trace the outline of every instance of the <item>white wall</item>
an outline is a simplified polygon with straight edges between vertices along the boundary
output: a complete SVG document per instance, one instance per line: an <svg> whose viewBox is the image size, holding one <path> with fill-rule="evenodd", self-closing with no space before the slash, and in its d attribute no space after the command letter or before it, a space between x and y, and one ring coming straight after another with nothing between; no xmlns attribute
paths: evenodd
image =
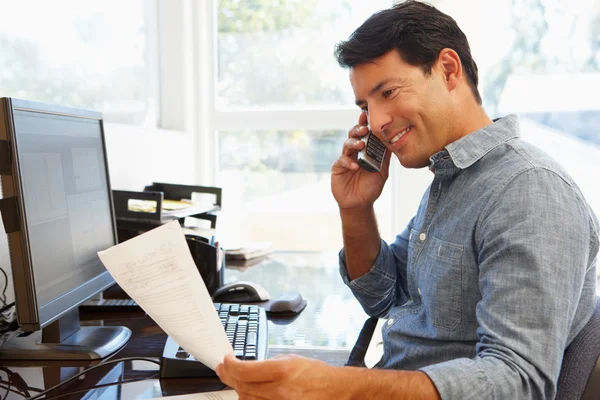
<svg viewBox="0 0 600 400"><path fill-rule="evenodd" d="M196 165L193 135L188 132L163 130L114 124L105 124L105 132L108 161L112 189L133 190L142 190L147 185L155 181L171 183L192 184L199 184L195 180L196 175L195 171Z"/></svg>

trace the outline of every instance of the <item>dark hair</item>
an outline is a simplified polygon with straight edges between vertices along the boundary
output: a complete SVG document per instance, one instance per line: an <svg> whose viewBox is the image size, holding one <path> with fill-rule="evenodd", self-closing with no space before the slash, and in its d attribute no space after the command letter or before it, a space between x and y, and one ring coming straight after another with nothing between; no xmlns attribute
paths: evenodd
<svg viewBox="0 0 600 400"><path fill-rule="evenodd" d="M428 4L417 1L409 0L385 10L375 13L350 35L347 41L339 42L335 47L335 55L340 66L347 68L370 62L394 49L398 51L404 61L413 66L421 66L426 75L431 74L432 67L443 48L452 48L459 56L469 84L477 102L481 104L482 100L477 88L478 82L478 68L472 57L467 38L458 26L454 19Z"/></svg>

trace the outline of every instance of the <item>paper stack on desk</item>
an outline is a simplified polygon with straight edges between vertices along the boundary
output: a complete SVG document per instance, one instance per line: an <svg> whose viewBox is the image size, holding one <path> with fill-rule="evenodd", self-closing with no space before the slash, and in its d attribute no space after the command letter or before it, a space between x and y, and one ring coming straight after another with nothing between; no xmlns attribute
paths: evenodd
<svg viewBox="0 0 600 400"><path fill-rule="evenodd" d="M273 253L273 244L270 242L254 242L231 244L226 242L222 244L226 255L226 260L248 260L264 256Z"/></svg>
<svg viewBox="0 0 600 400"><path fill-rule="evenodd" d="M215 370L217 365L222 362L226 354L233 354L233 350L227 338L205 285L191 255L179 222L173 221L98 253L101 260L120 287L178 344L202 363Z"/></svg>

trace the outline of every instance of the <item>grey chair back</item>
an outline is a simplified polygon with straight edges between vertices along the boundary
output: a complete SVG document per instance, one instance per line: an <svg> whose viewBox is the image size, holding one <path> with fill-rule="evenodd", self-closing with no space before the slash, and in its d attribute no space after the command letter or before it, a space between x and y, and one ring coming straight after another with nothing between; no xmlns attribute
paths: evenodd
<svg viewBox="0 0 600 400"><path fill-rule="evenodd" d="M561 369L557 385L556 400L596 400L600 399L600 298L597 298L595 310L590 320L567 348L564 355Z"/></svg>

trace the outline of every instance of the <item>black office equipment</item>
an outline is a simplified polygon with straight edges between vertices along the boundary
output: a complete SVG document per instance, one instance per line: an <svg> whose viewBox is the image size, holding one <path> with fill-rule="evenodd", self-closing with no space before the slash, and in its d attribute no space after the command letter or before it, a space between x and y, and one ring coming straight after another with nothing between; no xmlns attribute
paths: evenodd
<svg viewBox="0 0 600 400"><path fill-rule="evenodd" d="M264 306L266 311L269 316L276 316L297 315L305 309L307 302L298 292L292 291L287 291L278 296L270 301Z"/></svg>
<svg viewBox="0 0 600 400"><path fill-rule="evenodd" d="M266 289L259 284L247 281L235 281L230 283L223 285L212 294L212 300L215 302L240 303L253 303L266 301L270 299L270 296Z"/></svg>
<svg viewBox="0 0 600 400"><path fill-rule="evenodd" d="M117 244L117 239L104 137L102 114L92 111L62 107L3 97L0 101L0 168L3 198L0 202L0 209L8 239L18 321L23 333L3 344L0 350L0 360L58 360L95 359L107 357L125 345L132 332L127 327L97 326L80 326L78 306L91 297L113 285L114 281L97 256L97 252Z"/></svg>
<svg viewBox="0 0 600 400"><path fill-rule="evenodd" d="M209 240L201 236L186 234L185 237L192 256L209 293L211 295L221 286L224 279L224 257L222 251L214 241L214 238Z"/></svg>
<svg viewBox="0 0 600 400"><path fill-rule="evenodd" d="M221 209L222 195L222 188L212 187L154 182L140 191L113 190L118 239L120 243L170 221L177 220L184 226L186 218L193 218L210 221L211 230L216 228L217 212ZM186 240L192 256L210 294L220 287L223 281L224 264L225 260L214 236L206 237L195 234L186 234ZM185 206L179 209L167 210L164 205L168 200L181 203L182 199L190 202L189 206ZM211 200L197 203L191 203L194 193L210 195Z"/></svg>
<svg viewBox="0 0 600 400"><path fill-rule="evenodd" d="M113 190L113 194L119 242L124 241L172 220L177 219L183 224L185 218L196 218L210 221L211 228L216 228L217 212L221 209L222 195L222 189L217 187L211 187L153 182L151 185L146 186L143 191ZM182 200L190 200L189 207L172 210L165 210L164 203L169 200L178 202ZM198 203L191 203L193 193L207 194L213 197L213 201L206 201ZM151 206L147 208L134 207L145 202Z"/></svg>
<svg viewBox="0 0 600 400"><path fill-rule="evenodd" d="M249 305L215 303L214 305L229 340L234 350L234 355L240 360L265 360L268 353L268 343L267 320L265 310L259 306ZM216 375L214 371L197 360L178 345L174 340L168 337L161 359L160 378L211 377Z"/></svg>
<svg viewBox="0 0 600 400"><path fill-rule="evenodd" d="M79 306L79 312L104 312L108 313L117 312L144 312L142 308L132 299L102 299L98 300L89 300L83 304Z"/></svg>

